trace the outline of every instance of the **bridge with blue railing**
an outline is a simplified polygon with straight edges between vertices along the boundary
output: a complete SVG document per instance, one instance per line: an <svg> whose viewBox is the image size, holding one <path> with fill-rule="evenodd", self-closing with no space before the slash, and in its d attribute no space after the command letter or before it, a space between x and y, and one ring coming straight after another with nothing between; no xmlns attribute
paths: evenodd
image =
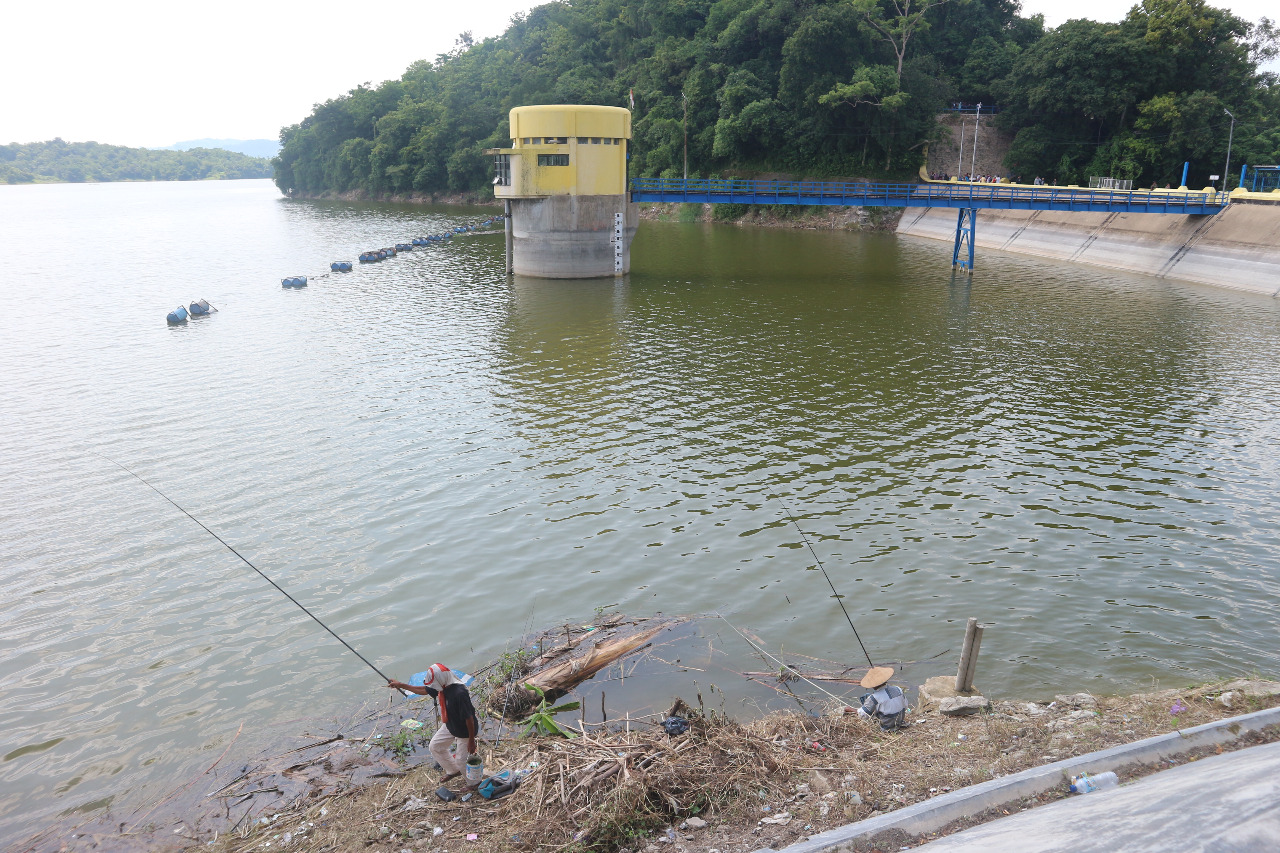
<svg viewBox="0 0 1280 853"><path fill-rule="evenodd" d="M1160 190L1151 191L1103 190L1072 187L1030 186L982 183L892 183L710 179L636 179L631 186L632 202L680 202L684 203L918 207L951 208L959 210L952 265L972 273L976 214L979 209L1042 210L1070 212L1121 212L1190 215L1213 215L1225 209L1229 200L1225 193ZM967 246L967 260L960 256Z"/></svg>

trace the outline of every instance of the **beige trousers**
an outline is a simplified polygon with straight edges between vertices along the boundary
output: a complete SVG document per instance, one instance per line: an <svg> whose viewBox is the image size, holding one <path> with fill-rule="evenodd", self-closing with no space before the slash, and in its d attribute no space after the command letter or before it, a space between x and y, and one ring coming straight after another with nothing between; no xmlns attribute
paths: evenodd
<svg viewBox="0 0 1280 853"><path fill-rule="evenodd" d="M467 738L457 738L450 733L446 726L442 724L438 731L434 734L429 743L429 750L431 754L440 765L446 774L457 773L463 773L469 754ZM452 754L450 748L456 741L456 748Z"/></svg>

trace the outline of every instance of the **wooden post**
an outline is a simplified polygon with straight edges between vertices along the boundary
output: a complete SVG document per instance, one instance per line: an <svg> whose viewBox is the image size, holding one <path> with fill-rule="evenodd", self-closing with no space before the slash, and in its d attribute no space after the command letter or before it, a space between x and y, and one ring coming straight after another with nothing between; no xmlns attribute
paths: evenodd
<svg viewBox="0 0 1280 853"><path fill-rule="evenodd" d="M977 626L974 632L968 665L964 678L966 690L973 690L973 684L980 647L984 630L982 626Z"/></svg>
<svg viewBox="0 0 1280 853"><path fill-rule="evenodd" d="M964 692L971 689L971 681L968 680L970 675L972 659L975 655L974 644L975 635L979 630L976 618L969 618L967 624L955 685L956 692Z"/></svg>

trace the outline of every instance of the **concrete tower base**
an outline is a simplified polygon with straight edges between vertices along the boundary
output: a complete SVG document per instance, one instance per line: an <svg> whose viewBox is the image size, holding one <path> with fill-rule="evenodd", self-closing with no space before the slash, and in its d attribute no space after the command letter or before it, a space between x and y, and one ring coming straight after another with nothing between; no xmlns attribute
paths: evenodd
<svg viewBox="0 0 1280 853"><path fill-rule="evenodd" d="M554 195L540 198L513 198L509 201L511 213L510 228L512 267L516 275L561 279L610 277L630 272L630 247L638 225L638 207L623 195L600 195L592 196ZM622 250L620 260L615 253L616 215L622 213Z"/></svg>

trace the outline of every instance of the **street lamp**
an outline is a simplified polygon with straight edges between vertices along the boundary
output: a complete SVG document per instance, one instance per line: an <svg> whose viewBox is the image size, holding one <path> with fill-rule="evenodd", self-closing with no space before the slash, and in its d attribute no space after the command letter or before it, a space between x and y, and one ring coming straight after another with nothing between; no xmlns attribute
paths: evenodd
<svg viewBox="0 0 1280 853"><path fill-rule="evenodd" d="M976 153L978 145L978 128L980 121L980 117L982 105L980 101L976 106L975 123L975 140L973 145L973 149L971 157L971 167L970 180L973 181L973 174L976 170Z"/></svg>
<svg viewBox="0 0 1280 853"><path fill-rule="evenodd" d="M687 98L684 92L682 91L683 118L682 123L684 142L684 179L687 183L688 177L688 158L687 135Z"/></svg>
<svg viewBox="0 0 1280 853"><path fill-rule="evenodd" d="M1230 173L1230 160L1234 126L1234 116L1228 109L1224 108L1224 113L1231 117L1231 122L1229 136L1229 140L1226 159L1226 163L1222 178L1222 188L1225 193L1228 178Z"/></svg>

